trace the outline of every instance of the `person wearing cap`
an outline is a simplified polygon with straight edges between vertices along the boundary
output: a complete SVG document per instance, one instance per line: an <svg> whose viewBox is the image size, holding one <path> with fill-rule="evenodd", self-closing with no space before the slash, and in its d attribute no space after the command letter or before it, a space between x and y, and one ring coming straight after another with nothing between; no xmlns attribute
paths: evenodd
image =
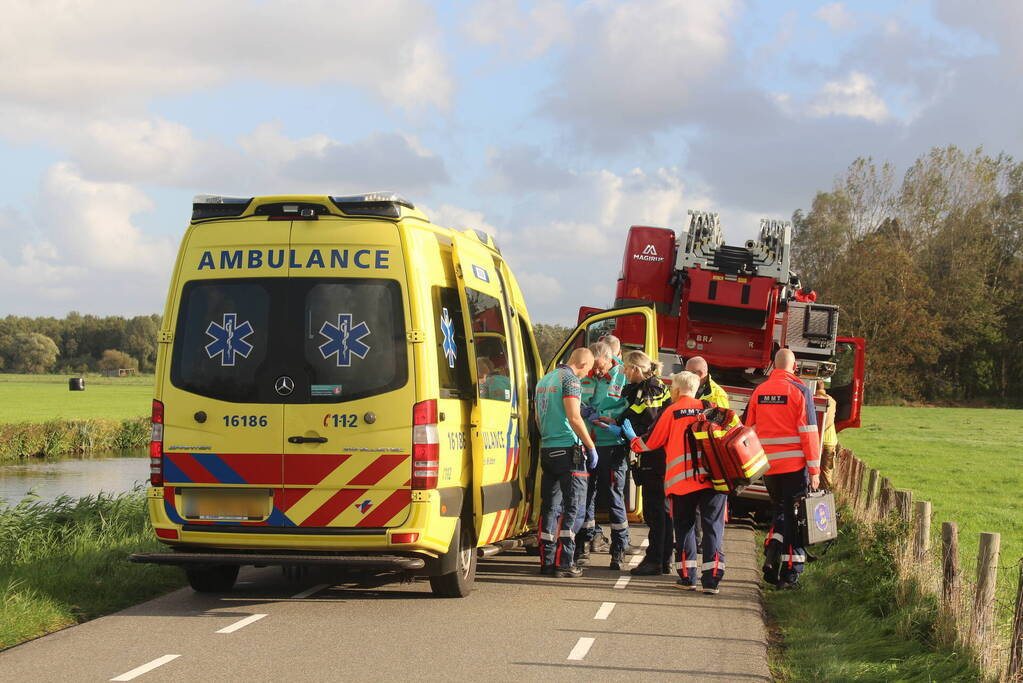
<svg viewBox="0 0 1023 683"><path fill-rule="evenodd" d="M561 577L579 577L583 572L575 561L575 539L582 523L589 472L597 467L598 453L580 411L580 378L587 376L593 365L593 355L587 348L573 350L567 364L560 364L537 383L535 395L536 419L541 438L540 460L541 470L541 506L539 530L539 545L541 561L541 573Z"/></svg>

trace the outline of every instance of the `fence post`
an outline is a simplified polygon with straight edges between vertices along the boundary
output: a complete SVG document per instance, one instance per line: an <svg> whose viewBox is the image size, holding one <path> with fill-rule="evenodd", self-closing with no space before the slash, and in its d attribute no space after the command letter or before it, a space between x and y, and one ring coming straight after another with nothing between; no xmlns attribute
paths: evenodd
<svg viewBox="0 0 1023 683"><path fill-rule="evenodd" d="M930 501L918 501L915 506L916 507L915 552L915 559L917 563L922 563L926 561L930 548L930 534L932 507Z"/></svg>
<svg viewBox="0 0 1023 683"><path fill-rule="evenodd" d="M904 521L908 522L912 522L912 500L913 496L912 491L906 490L897 490L895 493L897 505L897 510Z"/></svg>
<svg viewBox="0 0 1023 683"><path fill-rule="evenodd" d="M857 502L862 509L863 506L863 501L862 496L865 476L868 468L866 462L861 460L859 463L859 468L857 472L856 487L856 498Z"/></svg>
<svg viewBox="0 0 1023 683"><path fill-rule="evenodd" d="M877 499L878 493L877 489L879 482L880 474L878 469L870 469L867 490L865 506L866 511L871 512L877 504Z"/></svg>
<svg viewBox="0 0 1023 683"><path fill-rule="evenodd" d="M879 518L885 518L891 510L894 504L893 497L893 488L889 478L885 477L882 480L880 496Z"/></svg>
<svg viewBox="0 0 1023 683"><path fill-rule="evenodd" d="M971 641L978 654L982 670L989 670L991 666L991 650L990 643L995 601L995 594L1000 546L1000 534L983 532L980 537L977 566L977 583L971 623Z"/></svg>
<svg viewBox="0 0 1023 683"><path fill-rule="evenodd" d="M958 527L956 522L943 522L941 531L942 543L942 602L947 609L951 609L957 600L961 587L961 576L959 564L959 550Z"/></svg>
<svg viewBox="0 0 1023 683"><path fill-rule="evenodd" d="M1020 571L1015 607L1007 677L1008 683L1017 683L1023 680L1023 558L1018 564Z"/></svg>

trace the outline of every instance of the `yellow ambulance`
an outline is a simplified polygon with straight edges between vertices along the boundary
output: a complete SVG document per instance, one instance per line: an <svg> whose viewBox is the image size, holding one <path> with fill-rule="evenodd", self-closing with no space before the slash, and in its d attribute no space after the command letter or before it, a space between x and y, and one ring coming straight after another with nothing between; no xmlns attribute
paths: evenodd
<svg viewBox="0 0 1023 683"><path fill-rule="evenodd" d="M522 293L493 239L477 230L456 231L434 225L408 201L392 192L350 196L196 197L172 277L161 330L152 416L150 515L157 537L169 546L168 552L132 555L132 561L181 565L196 591L229 590L243 565L326 565L428 576L435 595L463 596L473 588L477 557L519 544L535 528L539 505L538 446L531 406L533 387L543 372ZM587 326L616 314L608 311L584 323L572 338L578 344ZM631 311L653 325L652 308Z"/></svg>

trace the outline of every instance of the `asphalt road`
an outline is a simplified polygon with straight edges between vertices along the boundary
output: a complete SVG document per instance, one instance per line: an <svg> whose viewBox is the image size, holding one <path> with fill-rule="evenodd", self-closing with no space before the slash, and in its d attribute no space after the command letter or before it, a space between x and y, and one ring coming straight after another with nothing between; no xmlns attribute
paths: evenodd
<svg viewBox="0 0 1023 683"><path fill-rule="evenodd" d="M203 596L186 588L126 610L0 652L0 681L256 681L409 680L566 681L615 680L770 681L752 530L731 526L726 533L727 574L719 596L675 589L673 576L638 577L607 569L607 554L593 554L593 563L580 579L560 579L538 575L536 559L516 551L480 561L475 592L463 599L434 599L425 580L404 584L373 581L337 583L337 576L313 572L299 582L285 580L279 569L244 569L233 592ZM646 528L633 528L633 544L644 540Z"/></svg>

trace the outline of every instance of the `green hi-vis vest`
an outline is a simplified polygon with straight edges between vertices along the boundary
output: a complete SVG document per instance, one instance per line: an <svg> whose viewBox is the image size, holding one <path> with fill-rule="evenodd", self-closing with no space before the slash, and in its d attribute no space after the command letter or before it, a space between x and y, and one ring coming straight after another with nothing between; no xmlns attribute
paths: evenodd
<svg viewBox="0 0 1023 683"><path fill-rule="evenodd" d="M581 442L569 423L564 407L565 387L579 387L578 379L568 367L559 366L541 379L536 386L535 402L541 436L541 446L545 448L577 445Z"/></svg>
<svg viewBox="0 0 1023 683"><path fill-rule="evenodd" d="M622 365L616 364L608 372L606 376L596 377L586 377L581 381L582 391L582 401L597 411L599 415L609 417L615 422L621 414L627 407L627 402L623 395L625 386L627 382ZM606 446L623 444L623 440L608 430L598 427L591 427L591 433L597 446Z"/></svg>

